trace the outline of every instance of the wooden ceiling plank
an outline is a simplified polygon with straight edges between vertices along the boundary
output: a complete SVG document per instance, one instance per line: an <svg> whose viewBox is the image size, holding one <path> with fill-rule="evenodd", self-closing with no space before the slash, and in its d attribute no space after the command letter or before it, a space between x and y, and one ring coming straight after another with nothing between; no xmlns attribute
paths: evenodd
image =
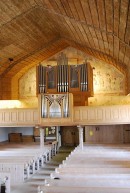
<svg viewBox="0 0 130 193"><path fill-rule="evenodd" d="M90 46L91 47L95 47L95 46L92 35L91 34L89 27L87 25L83 25L86 35L87 35Z"/></svg>
<svg viewBox="0 0 130 193"><path fill-rule="evenodd" d="M29 2L31 6L33 6L37 5L37 4L36 0L28 0L28 2Z"/></svg>
<svg viewBox="0 0 130 193"><path fill-rule="evenodd" d="M45 30L44 33L42 32L43 30L39 25L37 20L34 18L36 18L36 14L34 14L34 12L30 14L26 17L28 21L28 23L31 25L28 25L28 29L32 32L30 33L33 33L33 37L34 35L36 39L35 39L37 42L38 38L41 39L47 39L46 34L48 33L49 35L49 31L46 32ZM46 26L46 20L44 25L44 27L47 31L48 29Z"/></svg>
<svg viewBox="0 0 130 193"><path fill-rule="evenodd" d="M74 5L75 3L76 10L79 16L79 18L81 21L85 21L86 20L85 17L84 12L82 7L81 0L75 0L77 1L73 0Z"/></svg>
<svg viewBox="0 0 130 193"><path fill-rule="evenodd" d="M16 8L18 7L15 7L14 2L13 4L9 1L4 1L4 2L1 0L0 3L0 7L3 13L1 14L5 13L5 15L4 15L6 19L7 22L9 18L9 20L16 16L16 12L17 13L20 11Z"/></svg>
<svg viewBox="0 0 130 193"><path fill-rule="evenodd" d="M125 55L124 59L124 63L130 68L130 47L126 46Z"/></svg>
<svg viewBox="0 0 130 193"><path fill-rule="evenodd" d="M47 9L54 10L53 6L52 5L50 0L42 0L42 2L45 8Z"/></svg>
<svg viewBox="0 0 130 193"><path fill-rule="evenodd" d="M98 28L99 28L99 22L98 17L97 6L96 5L95 0L89 0L89 5L92 19L93 25Z"/></svg>
<svg viewBox="0 0 130 193"><path fill-rule="evenodd" d="M102 36L104 44L105 52L109 55L110 54L109 50L109 46L107 36L108 35L104 32L102 32Z"/></svg>
<svg viewBox="0 0 130 193"><path fill-rule="evenodd" d="M89 33L89 30L88 27L84 25L81 25L84 31L84 33L85 35L84 35L86 37L86 41L87 41L88 47L92 47L94 45L93 39L92 39L91 34ZM88 35L89 34L89 35ZM91 38L90 37L91 37Z"/></svg>
<svg viewBox="0 0 130 193"><path fill-rule="evenodd" d="M68 24L68 20L64 18L63 20L63 24L61 28L62 28L63 33L61 35L62 37L67 38L69 37L73 39L74 38L74 32L73 32L73 29L72 26L70 27L71 24L70 23ZM65 30L67 30L67 33L66 32ZM61 24L60 24L61 27ZM67 34L68 33L68 34Z"/></svg>
<svg viewBox="0 0 130 193"><path fill-rule="evenodd" d="M113 3L114 9L113 7L114 11L114 33L118 38L119 32L119 25L120 11L120 1L113 1Z"/></svg>
<svg viewBox="0 0 130 193"><path fill-rule="evenodd" d="M126 30L125 37L125 41L129 46L130 44L130 2L128 8L127 22Z"/></svg>
<svg viewBox="0 0 130 193"><path fill-rule="evenodd" d="M73 15L69 5L68 1L64 0L61 0L61 2L63 6L63 8L64 8L66 13L68 17L73 18Z"/></svg>
<svg viewBox="0 0 130 193"><path fill-rule="evenodd" d="M113 34L113 0L108 0L110 1L106 0L105 0L105 4L106 18L106 22L107 30L108 32L112 32Z"/></svg>
<svg viewBox="0 0 130 193"><path fill-rule="evenodd" d="M100 49L102 52L105 52L103 38L102 39L102 34L99 30L95 30L97 36Z"/></svg>
<svg viewBox="0 0 130 193"><path fill-rule="evenodd" d="M15 29L13 29L11 25L7 25L9 26L4 27L4 30L2 30L2 33L5 40L7 37L7 41L9 38L9 41L11 44L19 39L19 37L16 37L16 33ZM6 32L6 33L5 34L5 32Z"/></svg>
<svg viewBox="0 0 130 193"><path fill-rule="evenodd" d="M85 44L85 40L82 33L81 33L80 29L77 24L77 23L74 22L74 24L73 22L74 28L79 37L80 41L81 44L82 42L83 46Z"/></svg>
<svg viewBox="0 0 130 193"><path fill-rule="evenodd" d="M36 5L42 6L47 9L48 9L48 7L45 1L46 0L33 0L38 4Z"/></svg>
<svg viewBox="0 0 130 193"><path fill-rule="evenodd" d="M83 27L80 23L77 23L77 25L83 37L84 43L87 43L88 46L89 42Z"/></svg>
<svg viewBox="0 0 130 193"><path fill-rule="evenodd" d="M104 6L104 0L99 0L95 1L97 2L97 8L99 20L99 24L101 29L105 31L106 31L106 23L105 12L104 8L105 4Z"/></svg>
<svg viewBox="0 0 130 193"><path fill-rule="evenodd" d="M107 45L109 45L105 42L108 42L107 36L105 35L106 27L106 17L104 8L105 4L104 5L104 0L97 0L96 3L97 1L97 5L98 15L100 28L103 30L99 33L101 33L101 38L99 39L102 39L102 43L100 40L101 44L100 42L101 45L99 46L102 47L101 49L103 52L103 46L104 48L105 53L109 54L108 47ZM97 29L96 31L98 31Z"/></svg>
<svg viewBox="0 0 130 193"><path fill-rule="evenodd" d="M30 26L28 21L26 20L28 19L23 18L22 22L21 20L18 22L13 22L12 25L16 32L16 36L18 33L20 34L24 37L21 38L25 40L24 41L26 40L24 39L37 42L38 39L40 39L40 37L38 38L34 37L36 36L36 32L35 34L31 27L28 26ZM20 36L19 34L18 36Z"/></svg>
<svg viewBox="0 0 130 193"><path fill-rule="evenodd" d="M119 50L119 37L118 39L115 35L114 40L114 57L118 62Z"/></svg>
<svg viewBox="0 0 130 193"><path fill-rule="evenodd" d="M55 0L52 1L52 0L50 2L51 5L52 5L53 8L57 13L63 14L63 12L60 11L61 9L59 9L59 7L55 1ZM61 6L61 7L63 7ZM64 9L63 9L64 10ZM64 12L65 12L65 11Z"/></svg>
<svg viewBox="0 0 130 193"><path fill-rule="evenodd" d="M74 25L75 30L76 29L78 36L79 34L80 42L84 45L86 43L86 39L85 34L80 25L79 26L77 22L77 25L75 22Z"/></svg>
<svg viewBox="0 0 130 193"><path fill-rule="evenodd" d="M66 22L73 33L73 37L75 37L72 39L76 39L79 43L80 41L80 39L76 31L75 30L75 29L72 23L69 19L66 19Z"/></svg>
<svg viewBox="0 0 130 193"><path fill-rule="evenodd" d="M123 64L124 60L124 59L126 47L120 40L120 44L119 55L119 62L120 60Z"/></svg>
<svg viewBox="0 0 130 193"><path fill-rule="evenodd" d="M73 0L69 1L68 2L69 6L73 15L73 18L78 21L79 20L80 20L79 16L78 11L74 3L76 1L71 1Z"/></svg>
<svg viewBox="0 0 130 193"><path fill-rule="evenodd" d="M113 42L113 37L110 33L110 35L107 35L109 44L110 55L113 57L114 53Z"/></svg>
<svg viewBox="0 0 130 193"><path fill-rule="evenodd" d="M93 24L91 16L91 14L88 2L90 0L81 0L81 4L83 9L86 20L86 21L88 25L92 25Z"/></svg>
<svg viewBox="0 0 130 193"><path fill-rule="evenodd" d="M119 31L119 38L124 41L125 37L126 25L127 21L128 7L129 0L121 0L120 12L120 16Z"/></svg>
<svg viewBox="0 0 130 193"><path fill-rule="evenodd" d="M91 33L93 39L96 49L100 50L98 49L100 49L99 46L98 40L95 30L91 27L89 27L89 29Z"/></svg>
<svg viewBox="0 0 130 193"><path fill-rule="evenodd" d="M56 3L59 8L61 14L66 15L67 15L65 10L63 6L61 1L59 0L55 0Z"/></svg>

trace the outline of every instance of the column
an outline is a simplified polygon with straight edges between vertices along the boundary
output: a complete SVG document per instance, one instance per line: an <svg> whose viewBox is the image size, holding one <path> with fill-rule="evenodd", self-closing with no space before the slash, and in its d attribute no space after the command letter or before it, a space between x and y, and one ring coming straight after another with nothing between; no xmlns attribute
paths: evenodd
<svg viewBox="0 0 130 193"><path fill-rule="evenodd" d="M79 131L79 146L82 150L83 148L83 130L82 126L77 126Z"/></svg>
<svg viewBox="0 0 130 193"><path fill-rule="evenodd" d="M42 128L40 128L40 148L43 149L44 147L44 129Z"/></svg>

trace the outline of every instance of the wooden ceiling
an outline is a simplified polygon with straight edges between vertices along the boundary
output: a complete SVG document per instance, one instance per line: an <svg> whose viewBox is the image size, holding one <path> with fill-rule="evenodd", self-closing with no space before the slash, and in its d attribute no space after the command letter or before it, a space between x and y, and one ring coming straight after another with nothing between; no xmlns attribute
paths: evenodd
<svg viewBox="0 0 130 193"><path fill-rule="evenodd" d="M125 74L130 66L130 14L130 4L129 0L6 0L0 0L0 77L12 77L18 74L21 75L30 67L55 54L66 47L71 46L83 51L92 56L100 59L117 67L121 71Z"/></svg>

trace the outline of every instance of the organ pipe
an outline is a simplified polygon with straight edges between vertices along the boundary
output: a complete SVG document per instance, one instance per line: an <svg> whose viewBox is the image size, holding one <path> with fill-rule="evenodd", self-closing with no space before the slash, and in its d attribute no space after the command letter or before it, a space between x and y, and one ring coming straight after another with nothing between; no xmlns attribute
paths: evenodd
<svg viewBox="0 0 130 193"><path fill-rule="evenodd" d="M91 79L87 77L89 73L92 73L92 71L88 70L91 68L89 67L88 69L88 65L87 63L74 66L68 67L68 61L65 57L65 62L61 56L59 59L60 62L61 60L61 65L58 61L57 70L54 70L53 75L53 77L51 76L49 76L49 80L47 74L48 71L46 66L39 65L38 67L37 74L38 82L37 80L38 86L38 90L37 88L38 93L43 93L43 94L48 92L48 89L50 89L49 91L50 93L52 88L54 93L59 92L57 93L66 92L64 93L73 91L78 88L80 90L76 90L76 92L79 91L83 92L88 91L88 79ZM55 85L56 85L56 87L50 88L47 87L48 79L50 82L50 84ZM56 76L56 72L57 74L57 79L53 78L54 77ZM68 85L71 80L72 84ZM56 89L55 91L53 90ZM90 75L89 76L90 78ZM51 79L52 78L52 81Z"/></svg>

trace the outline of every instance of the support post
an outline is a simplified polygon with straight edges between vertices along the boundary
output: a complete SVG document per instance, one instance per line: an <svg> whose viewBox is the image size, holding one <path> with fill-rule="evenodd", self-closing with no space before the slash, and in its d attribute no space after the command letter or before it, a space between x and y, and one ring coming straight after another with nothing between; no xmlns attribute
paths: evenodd
<svg viewBox="0 0 130 193"><path fill-rule="evenodd" d="M40 148L43 149L44 147L44 129L42 128L40 128Z"/></svg>
<svg viewBox="0 0 130 193"><path fill-rule="evenodd" d="M83 130L82 126L77 126L79 131L79 146L83 151Z"/></svg>

